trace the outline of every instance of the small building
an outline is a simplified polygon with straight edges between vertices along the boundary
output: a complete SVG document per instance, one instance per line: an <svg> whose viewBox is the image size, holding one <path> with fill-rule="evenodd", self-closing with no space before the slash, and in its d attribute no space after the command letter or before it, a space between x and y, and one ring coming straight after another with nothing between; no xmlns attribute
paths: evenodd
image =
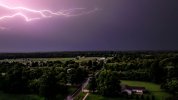
<svg viewBox="0 0 178 100"><path fill-rule="evenodd" d="M5 73L1 73L2 76L5 76L7 74Z"/></svg>
<svg viewBox="0 0 178 100"><path fill-rule="evenodd" d="M141 95L146 91L145 87L131 86L126 85L122 86L122 93L127 93L128 95L135 94Z"/></svg>
<svg viewBox="0 0 178 100"><path fill-rule="evenodd" d="M97 60L106 60L106 58L104 57L102 57Z"/></svg>
<svg viewBox="0 0 178 100"><path fill-rule="evenodd" d="M67 73L69 73L73 70L70 68L68 70L67 68Z"/></svg>

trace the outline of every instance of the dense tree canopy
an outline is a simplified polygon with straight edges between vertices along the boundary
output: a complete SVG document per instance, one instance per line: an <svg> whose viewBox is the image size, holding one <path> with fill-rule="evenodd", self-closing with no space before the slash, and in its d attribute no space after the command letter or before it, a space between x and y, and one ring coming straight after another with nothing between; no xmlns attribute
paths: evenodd
<svg viewBox="0 0 178 100"><path fill-rule="evenodd" d="M177 95L178 91L178 52L119 52L115 51L109 52L96 52L68 52L46 53L36 53L4 54L0 54L0 59L5 59L0 61L0 90L4 92L11 93L16 93L39 94L49 99L54 98L59 94L67 94L68 88L70 84L72 85L79 86L85 81L87 77L91 77L89 84L89 89L94 92L97 91L102 95L107 96L113 96L117 95L120 91L120 80L127 80L146 81L161 84L161 88L173 94ZM32 58L41 58L45 57L76 57L72 60L63 61L33 60L29 60ZM80 56L81 58L89 57L104 57L108 59L101 60L100 58L96 58L87 60L81 60ZM12 58L22 58L22 61L16 61L6 60Z"/></svg>
<svg viewBox="0 0 178 100"><path fill-rule="evenodd" d="M121 90L120 83L120 79L117 72L108 70L104 70L100 72L97 78L97 88L100 94L106 96L114 96L118 95Z"/></svg>

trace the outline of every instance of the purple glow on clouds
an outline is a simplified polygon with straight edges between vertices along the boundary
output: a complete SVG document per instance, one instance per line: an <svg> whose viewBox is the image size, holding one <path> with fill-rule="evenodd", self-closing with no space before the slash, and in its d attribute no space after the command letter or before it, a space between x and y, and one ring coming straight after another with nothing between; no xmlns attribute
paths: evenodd
<svg viewBox="0 0 178 100"><path fill-rule="evenodd" d="M6 22L12 19L18 19L20 16L23 20L24 18L24 21L29 22L42 19L45 18L49 18L57 16L69 17L80 16L85 14L89 14L94 12L98 10L98 8L96 8L93 10L87 11L86 8L78 8L62 9L54 12L53 10L48 9L48 7L43 9L37 10L33 7L27 7L26 4L31 4L28 1L28 0L24 2L22 1L20 2L16 0L12 1L6 0L0 2L0 22L1 22L0 24L2 24L2 22ZM5 27L1 26L0 30L4 30L4 28ZM39 5L43 5L44 1L42 3L42 0L39 4ZM37 3L38 4L36 1L35 4Z"/></svg>
<svg viewBox="0 0 178 100"><path fill-rule="evenodd" d="M77 13L80 16L65 17L67 16L54 16L50 18L45 18L36 21L26 22L22 16L18 16L14 18L4 21L0 21L0 52L21 51L54 51L77 50L161 50L173 50L178 49L177 45L178 41L178 28L177 30L178 22L178 11L177 0L0 0L0 4L4 4L13 7L23 7L39 11L45 9L55 12L76 8L86 8L83 10L76 10L69 13L72 15ZM0 15L14 14L14 10L8 10L0 7ZM23 11L27 16L32 17L39 17L39 13L34 13ZM83 14L83 12L88 12L87 14ZM47 15L52 15L48 13Z"/></svg>

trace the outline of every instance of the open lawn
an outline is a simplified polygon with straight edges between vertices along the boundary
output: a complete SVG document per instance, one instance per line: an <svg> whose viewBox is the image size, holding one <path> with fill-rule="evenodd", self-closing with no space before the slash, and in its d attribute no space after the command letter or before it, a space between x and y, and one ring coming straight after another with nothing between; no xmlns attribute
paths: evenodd
<svg viewBox="0 0 178 100"><path fill-rule="evenodd" d="M84 57L82 58L77 59L75 58L27 58L13 59L8 59L0 60L0 62L5 62L3 61L8 62L20 62L33 61L58 61L65 62L71 60L73 60L77 62L87 61L97 59L102 57ZM111 59L109 57L106 59Z"/></svg>
<svg viewBox="0 0 178 100"><path fill-rule="evenodd" d="M86 93L81 92L73 99L76 100L81 100L85 97Z"/></svg>
<svg viewBox="0 0 178 100"><path fill-rule="evenodd" d="M69 88L69 94L72 94L79 88L72 86L70 87Z"/></svg>
<svg viewBox="0 0 178 100"><path fill-rule="evenodd" d="M114 98L104 97L100 95L94 94L89 94L87 98L85 99L88 100L127 100L129 99L121 98ZM129 100L131 100L130 98Z"/></svg>
<svg viewBox="0 0 178 100"><path fill-rule="evenodd" d="M0 100L44 100L44 98L36 95L22 95L12 94L8 94L1 92L0 93Z"/></svg>
<svg viewBox="0 0 178 100"><path fill-rule="evenodd" d="M99 58L101 57L83 57L85 58L80 58L77 60L76 61L76 62L80 62L85 61L94 60Z"/></svg>
<svg viewBox="0 0 178 100"><path fill-rule="evenodd" d="M123 80L122 79L121 84L126 84L132 86L136 86L145 87L151 94L149 96L150 96L150 99L153 94L155 96L156 100L165 100L167 97L172 96L170 94L165 92L161 89L160 90L160 85L148 82L134 81L129 81ZM100 95L94 94L89 94L89 95L86 100L128 100L125 98L114 98L104 97ZM146 95L145 94L145 98L147 96L149 95Z"/></svg>
<svg viewBox="0 0 178 100"><path fill-rule="evenodd" d="M3 61L10 62L21 62L34 61L58 61L65 62L69 60L75 60L75 58L21 58L19 59L8 59L0 60L2 63Z"/></svg>
<svg viewBox="0 0 178 100"><path fill-rule="evenodd" d="M16 94L9 94L1 92L0 93L0 100L45 100L45 98L43 97L41 97L37 95L30 95ZM67 95L58 95L56 96L57 100L64 100L65 99Z"/></svg>
<svg viewBox="0 0 178 100"><path fill-rule="evenodd" d="M168 97L171 96L170 94L165 92L161 89L160 90L160 85L152 83L147 82L133 81L129 81L123 80L122 79L121 84L126 84L132 86L139 86L144 87L152 94L150 95L154 95L156 99L157 100L166 100L164 99Z"/></svg>

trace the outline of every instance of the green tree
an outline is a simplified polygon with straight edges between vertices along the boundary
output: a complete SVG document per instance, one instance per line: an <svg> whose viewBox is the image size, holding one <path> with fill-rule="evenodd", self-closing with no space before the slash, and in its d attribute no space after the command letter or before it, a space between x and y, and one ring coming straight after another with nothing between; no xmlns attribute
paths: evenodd
<svg viewBox="0 0 178 100"><path fill-rule="evenodd" d="M29 85L28 85L30 93L32 93L39 94L40 80L38 79L34 79L29 81Z"/></svg>
<svg viewBox="0 0 178 100"><path fill-rule="evenodd" d="M150 98L148 94L146 97L146 100L150 100Z"/></svg>
<svg viewBox="0 0 178 100"><path fill-rule="evenodd" d="M94 75L90 78L89 85L89 90L93 92L96 90L97 85L95 76Z"/></svg>
<svg viewBox="0 0 178 100"><path fill-rule="evenodd" d="M120 85L120 80L117 72L108 70L104 70L100 72L97 79L97 88L100 94L104 96L114 96L118 95L118 94L120 91L121 90Z"/></svg>
<svg viewBox="0 0 178 100"><path fill-rule="evenodd" d="M80 67L76 69L72 68L71 69L69 73L69 82L72 84L80 84L83 80L84 82L84 80L87 76L88 75L86 69L82 67Z"/></svg>
<svg viewBox="0 0 178 100"><path fill-rule="evenodd" d="M139 100L140 99L138 95L136 95L136 100Z"/></svg>
<svg viewBox="0 0 178 100"><path fill-rule="evenodd" d="M41 78L40 81L39 93L42 97L43 96L48 100L52 100L56 99L56 95L59 93L62 93L67 90L64 88L66 86L62 83L60 83L60 81L58 77L57 78L57 73L55 68L53 68L51 69L44 74Z"/></svg>
<svg viewBox="0 0 178 100"><path fill-rule="evenodd" d="M150 100L155 100L155 96L153 94L151 98L153 98Z"/></svg>
<svg viewBox="0 0 178 100"><path fill-rule="evenodd" d="M141 100L144 100L144 95L141 95Z"/></svg>
<svg viewBox="0 0 178 100"><path fill-rule="evenodd" d="M29 69L21 66L16 66L10 69L9 70L6 74L5 77L5 81L3 85L3 90L7 92L14 93L26 93L28 92L28 88L29 74Z"/></svg>
<svg viewBox="0 0 178 100"><path fill-rule="evenodd" d="M168 83L165 84L165 88L168 89L166 90L174 94L177 92L178 92L178 80L176 79L172 79L166 82Z"/></svg>
<svg viewBox="0 0 178 100"><path fill-rule="evenodd" d="M157 83L161 83L163 80L165 76L164 70L162 66L159 65L159 61L155 61L151 64L151 68L150 72L152 77L152 81Z"/></svg>

